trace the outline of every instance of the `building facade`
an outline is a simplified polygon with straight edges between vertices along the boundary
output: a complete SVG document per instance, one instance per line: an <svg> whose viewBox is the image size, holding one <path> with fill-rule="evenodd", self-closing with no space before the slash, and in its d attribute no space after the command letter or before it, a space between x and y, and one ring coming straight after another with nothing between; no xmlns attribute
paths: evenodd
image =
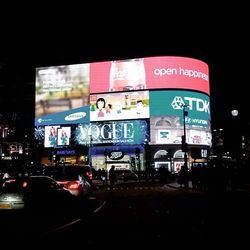
<svg viewBox="0 0 250 250"><path fill-rule="evenodd" d="M207 64L194 58L166 56L122 60L37 68L36 75L35 134L37 141L40 145L41 162L45 164L53 164L57 161L69 162L73 164L84 164L89 163L96 169L109 169L113 164L118 168L125 168L143 172L149 169L167 168L172 173L177 172L184 163L183 136L185 131L189 166L199 163L206 164L211 146L210 102L209 73ZM187 107L187 113L183 116L183 107Z"/></svg>

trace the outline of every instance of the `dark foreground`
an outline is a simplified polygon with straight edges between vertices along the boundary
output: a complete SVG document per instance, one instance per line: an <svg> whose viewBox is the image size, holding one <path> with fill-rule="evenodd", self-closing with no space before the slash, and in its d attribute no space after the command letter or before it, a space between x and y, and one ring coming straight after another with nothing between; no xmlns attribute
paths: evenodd
<svg viewBox="0 0 250 250"><path fill-rule="evenodd" d="M90 205L87 210L78 211L72 218L71 223L66 223L65 218L59 216L66 226L60 227L53 227L57 230L46 231L46 226L36 234L32 234L32 229L26 230L27 234L19 237L20 243L36 248L38 246L45 247L56 246L65 249L69 247L81 247L81 249L88 249L105 248L109 249L132 248L136 247L141 248L161 248L166 249L171 246L178 249L184 247L199 249L209 247L213 248L222 246L225 247L235 244L239 247L247 243L249 238L248 232L248 228L250 220L250 197L249 193L243 192L235 192L211 193L196 191L191 189L171 187L170 185L155 183L137 183L117 186L112 193L104 187L98 190L93 194L95 202Z"/></svg>

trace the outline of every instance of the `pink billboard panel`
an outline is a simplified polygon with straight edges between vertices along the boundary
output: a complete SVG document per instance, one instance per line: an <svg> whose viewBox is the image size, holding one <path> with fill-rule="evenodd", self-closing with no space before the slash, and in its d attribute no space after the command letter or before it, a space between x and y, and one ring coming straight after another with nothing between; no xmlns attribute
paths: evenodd
<svg viewBox="0 0 250 250"><path fill-rule="evenodd" d="M164 56L158 57L151 57L123 60L92 63L90 65L90 93L112 92L148 89L157 89L161 88L168 89L183 89L200 91L210 95L209 82L209 74L208 65L202 61L196 59L184 57Z"/></svg>

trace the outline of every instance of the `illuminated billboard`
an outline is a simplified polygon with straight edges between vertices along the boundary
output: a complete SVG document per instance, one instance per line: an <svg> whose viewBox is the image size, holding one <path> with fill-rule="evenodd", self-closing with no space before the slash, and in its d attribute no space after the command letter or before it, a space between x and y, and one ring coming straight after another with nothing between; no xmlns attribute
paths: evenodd
<svg viewBox="0 0 250 250"><path fill-rule="evenodd" d="M172 115L168 116L155 116L150 118L150 140L151 144L181 144L182 140L182 137L184 133L183 129L183 125L181 122L182 116L177 116ZM203 127L199 127L187 126L186 129L186 142L191 145L202 145L211 146L211 132L210 128Z"/></svg>
<svg viewBox="0 0 250 250"><path fill-rule="evenodd" d="M196 59L184 57L164 56L159 57L151 57L123 60L92 63L90 65L90 93L97 93L134 90L167 88L168 89L183 89L200 91L210 95L209 82L209 76L208 65L202 61Z"/></svg>
<svg viewBox="0 0 250 250"><path fill-rule="evenodd" d="M75 65L61 66L45 67L36 69L36 84L35 107L35 125L69 124L89 121L89 108L85 108L89 106L89 64L77 64Z"/></svg>
<svg viewBox="0 0 250 250"><path fill-rule="evenodd" d="M55 126L45 126L44 128L44 138L43 136L44 142L44 147L47 148L53 148L65 146L69 146L70 145L71 137L71 127L67 126L68 127L64 126L57 125ZM41 132L42 134L43 132L43 131ZM38 140L40 139L38 138L37 138Z"/></svg>
<svg viewBox="0 0 250 250"><path fill-rule="evenodd" d="M149 91L133 91L129 92L123 92L102 94L90 95L90 121L114 120L134 119L149 118Z"/></svg>
<svg viewBox="0 0 250 250"><path fill-rule="evenodd" d="M189 91L185 91L177 90L179 91L170 90L166 91L165 89L160 91L150 91L150 116L172 116L183 117L183 105L188 105L187 112L188 110L188 114L186 117L186 124L191 126L195 126L210 127L210 100L209 96L197 92ZM183 124L183 119L180 119L180 124Z"/></svg>
<svg viewBox="0 0 250 250"><path fill-rule="evenodd" d="M78 141L78 144L94 144L92 145L98 144L119 145L142 144L149 140L149 125L147 120L132 120L128 121L123 121L101 122L96 122L89 124L79 124L75 132L75 140Z"/></svg>
<svg viewBox="0 0 250 250"><path fill-rule="evenodd" d="M57 129L61 127L59 126L45 126L44 137L44 147L47 148L51 147L52 148L57 147Z"/></svg>
<svg viewBox="0 0 250 250"><path fill-rule="evenodd" d="M190 115L186 118L189 125L208 126L210 118L209 96L210 92L209 88L208 65L200 60L185 57L163 56L158 57L151 57L82 64L36 68L35 126L42 126L87 123L91 121L106 121L130 119L146 119L152 116L173 114L174 115L180 115L182 111L178 107L178 103L187 103L190 107ZM193 89L198 92L192 92Z"/></svg>
<svg viewBox="0 0 250 250"><path fill-rule="evenodd" d="M57 145L60 146L68 146L70 145L71 133L71 127L62 127L57 129Z"/></svg>

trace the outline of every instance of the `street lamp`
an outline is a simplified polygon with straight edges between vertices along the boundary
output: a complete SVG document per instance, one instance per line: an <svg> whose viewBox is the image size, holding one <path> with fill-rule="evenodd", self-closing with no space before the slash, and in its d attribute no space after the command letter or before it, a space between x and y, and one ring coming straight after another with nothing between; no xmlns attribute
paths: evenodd
<svg viewBox="0 0 250 250"><path fill-rule="evenodd" d="M188 114L188 111L186 111L186 107L187 108L190 106L188 105L183 104L182 106L183 112L183 129L184 135L182 137L182 151L184 151L184 167L186 171L188 168L188 163L187 150L186 133L186 119L185 119Z"/></svg>
<svg viewBox="0 0 250 250"><path fill-rule="evenodd" d="M235 155L233 156L237 159L235 160L239 160L240 155L241 157L242 149L242 139L241 130L242 130L239 117L239 111L235 109L231 111L231 114L233 118L232 123L232 130L230 134L231 140L231 148L233 152L231 152Z"/></svg>

